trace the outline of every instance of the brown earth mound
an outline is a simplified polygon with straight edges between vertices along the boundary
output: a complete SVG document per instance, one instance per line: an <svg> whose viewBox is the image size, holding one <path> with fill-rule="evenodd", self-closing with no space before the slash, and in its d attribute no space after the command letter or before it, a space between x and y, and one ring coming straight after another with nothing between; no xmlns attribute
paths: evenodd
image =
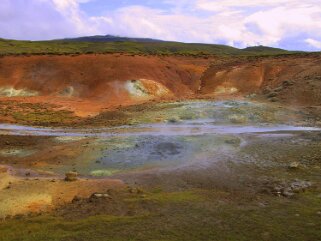
<svg viewBox="0 0 321 241"><path fill-rule="evenodd" d="M34 56L4 57L0 59L0 95L3 100L10 98L10 100L26 101L34 103L47 102L60 105L75 111L77 115L95 114L103 108L109 108L115 106L144 102L151 99L158 98L189 97L198 89L201 76L208 66L209 61L205 59L197 59L190 57L163 57L114 54L108 55L89 55L67 56Z"/></svg>
<svg viewBox="0 0 321 241"><path fill-rule="evenodd" d="M101 98L103 99L117 97L123 90L121 85L126 81L143 79L155 81L165 86L177 96L182 96L193 93L198 87L197 82L209 63L203 59L174 57L136 56L111 54L112 55L90 55L68 56L42 56L20 57L5 57L0 59L0 86L6 86L13 87L17 90L22 89L27 89L30 91L37 92L41 95L75 96L82 98Z"/></svg>
<svg viewBox="0 0 321 241"><path fill-rule="evenodd" d="M230 94L234 93L251 94L253 93L262 94L272 101L279 101L295 105L320 105L321 101L321 56L316 54L310 54L303 56L292 56L261 58L256 58L230 61L231 60L214 63L203 75L201 87L201 93L207 95Z"/></svg>
<svg viewBox="0 0 321 241"><path fill-rule="evenodd" d="M44 103L56 105L55 110L65 110L73 112L78 116L85 117L89 115L96 115L105 109L113 109L117 107L141 103L152 100L210 97L254 94L262 95L272 101L277 101L299 105L321 105L321 56L317 54L294 55L269 57L229 58L212 58L173 56L169 57L120 54L59 56L9 56L0 58L0 101L16 101L20 103ZM9 115L0 119L11 120Z"/></svg>

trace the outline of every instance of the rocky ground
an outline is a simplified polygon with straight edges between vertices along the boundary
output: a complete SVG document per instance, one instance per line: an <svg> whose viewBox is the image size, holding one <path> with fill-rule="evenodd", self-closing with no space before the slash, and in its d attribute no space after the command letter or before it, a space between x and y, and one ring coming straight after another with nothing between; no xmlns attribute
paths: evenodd
<svg viewBox="0 0 321 241"><path fill-rule="evenodd" d="M147 103L205 98L210 99L225 98L229 99L247 96L253 99L278 103L296 108L301 107L315 116L320 114L321 54L314 53L268 56L229 57L175 56L140 55L120 54L112 54L65 56L8 56L0 58L0 122L48 126L73 125L107 111L112 112L104 115L107 119L112 117L114 111L131 106Z"/></svg>
<svg viewBox="0 0 321 241"><path fill-rule="evenodd" d="M320 132L321 120L321 69L320 54L300 54L259 57L209 57L134 55L114 54L64 56L8 56L0 58L0 197L0 240L85 240L219 240L247 241L257 240L312 241L321 239L321 136Z"/></svg>
<svg viewBox="0 0 321 241"><path fill-rule="evenodd" d="M0 224L1 240L192 240L318 240L321 236L320 230L321 218L321 136L319 130L294 130L251 132L231 132L198 134L210 119L209 125L227 125L224 131L233 126L275 126L287 124L308 126L315 122L306 119L307 114L291 108L285 108L278 105L240 100L211 102L199 101L164 103L156 105L125 108L127 129L112 129L117 135L111 137L86 135L78 136L49 136L37 130L38 136L30 136L29 132L2 130L0 141L0 215L2 219ZM137 124L149 124L159 123L149 131L158 131L157 125L165 124L162 135L144 134ZM103 114L93 119L94 126L103 126L108 119ZM181 134L180 126L192 122L194 126L191 132ZM171 135L173 130L180 134ZM197 122L202 117L201 125ZM85 123L79 127L89 125ZM133 135L129 133L142 133Z"/></svg>

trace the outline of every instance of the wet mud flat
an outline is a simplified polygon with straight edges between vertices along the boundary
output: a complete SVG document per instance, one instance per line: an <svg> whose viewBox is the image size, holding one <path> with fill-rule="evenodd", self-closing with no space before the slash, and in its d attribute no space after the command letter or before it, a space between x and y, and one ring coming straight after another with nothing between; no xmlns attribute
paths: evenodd
<svg viewBox="0 0 321 241"><path fill-rule="evenodd" d="M138 125L107 129L84 130L80 128L63 130L22 127L1 127L0 158L0 212L3 220L0 224L1 240L278 240L320 240L321 209L321 131L315 127L309 127L282 121L273 111L260 115L246 112L241 105L238 115L224 109L219 110L214 108L217 103L207 103L200 108L198 102L195 109L189 104L171 112L161 113L166 121L162 123L150 123L145 120L155 118L155 113L146 113ZM75 182L66 182L64 178L67 171L76 171L79 175ZM186 108L188 113L197 113L196 117L182 118L182 114L186 115ZM268 115L268 119L257 118Z"/></svg>

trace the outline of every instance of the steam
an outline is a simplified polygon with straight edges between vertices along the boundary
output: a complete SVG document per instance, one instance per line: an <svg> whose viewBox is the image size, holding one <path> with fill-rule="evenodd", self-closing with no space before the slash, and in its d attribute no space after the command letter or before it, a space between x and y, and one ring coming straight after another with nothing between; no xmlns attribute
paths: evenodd
<svg viewBox="0 0 321 241"><path fill-rule="evenodd" d="M25 97L30 97L39 95L40 94L36 91L25 89L16 89L13 87L0 87L0 97L20 97L18 96Z"/></svg>

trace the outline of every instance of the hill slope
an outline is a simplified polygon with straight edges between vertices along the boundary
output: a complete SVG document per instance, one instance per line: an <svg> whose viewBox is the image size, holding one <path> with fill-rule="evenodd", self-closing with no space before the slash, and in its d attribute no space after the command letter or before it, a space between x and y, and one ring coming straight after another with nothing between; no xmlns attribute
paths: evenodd
<svg viewBox="0 0 321 241"><path fill-rule="evenodd" d="M57 40L47 41L21 41L0 39L0 55L25 54L72 54L95 53L99 54L106 53L120 53L141 54L174 55L181 55L204 56L208 55L229 56L244 56L267 55L290 54L295 52L292 52L280 49L274 49L266 47L255 48L239 49L225 45L209 44L186 43L174 42L167 42L158 40L146 39L114 37L115 36L95 36L91 37L85 37L74 39Z"/></svg>
<svg viewBox="0 0 321 241"><path fill-rule="evenodd" d="M244 49L243 50L243 51L257 53L267 53L265 54L269 53L273 54L273 53L277 54L284 53L289 53L289 51L278 48L269 47L265 46L251 46L253 47L248 47Z"/></svg>
<svg viewBox="0 0 321 241"><path fill-rule="evenodd" d="M156 39L146 38L136 38L124 37L109 35L97 35L93 36L83 36L85 37L72 38L60 39L61 41L74 42L164 42L164 41Z"/></svg>

